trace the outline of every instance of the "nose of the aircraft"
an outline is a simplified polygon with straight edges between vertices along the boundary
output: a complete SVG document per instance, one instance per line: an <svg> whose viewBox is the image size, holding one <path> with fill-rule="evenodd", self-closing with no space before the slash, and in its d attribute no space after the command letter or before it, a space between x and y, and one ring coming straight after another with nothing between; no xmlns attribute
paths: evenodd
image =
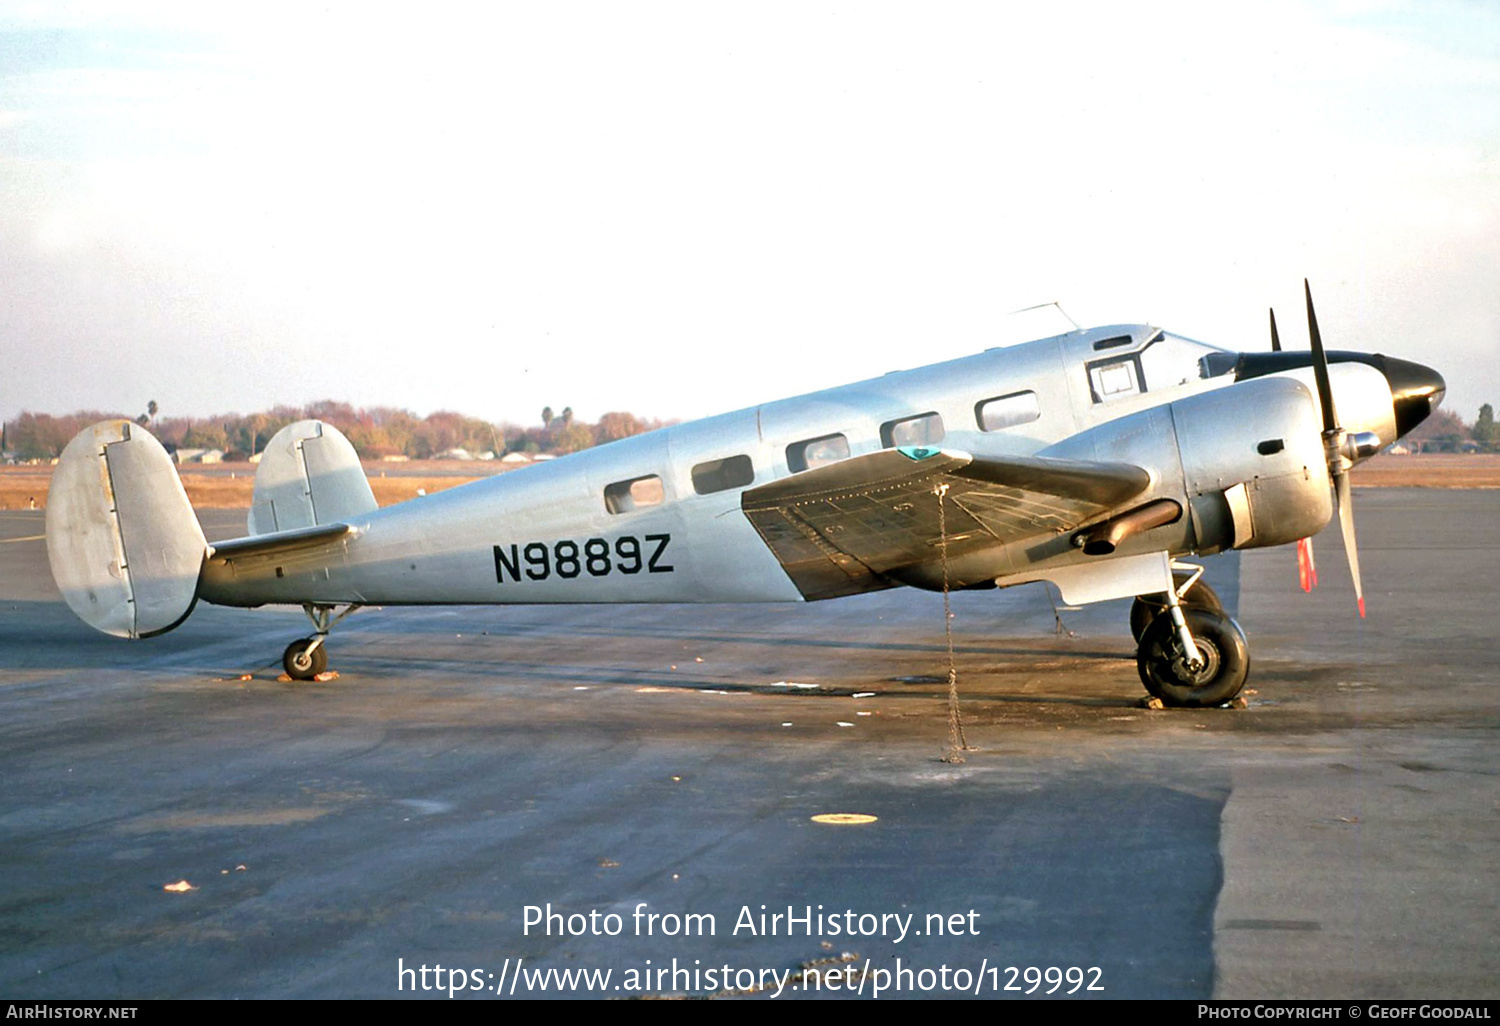
<svg viewBox="0 0 1500 1026"><path fill-rule="evenodd" d="M1395 415L1398 436L1404 436L1426 419L1442 400L1446 390L1446 384L1442 376L1432 368L1413 362L1382 355L1382 370L1389 383Z"/></svg>

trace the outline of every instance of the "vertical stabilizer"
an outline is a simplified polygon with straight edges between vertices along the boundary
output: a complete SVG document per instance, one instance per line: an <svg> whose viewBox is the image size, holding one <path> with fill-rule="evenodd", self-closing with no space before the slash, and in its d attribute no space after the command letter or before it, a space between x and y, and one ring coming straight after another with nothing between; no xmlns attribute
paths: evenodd
<svg viewBox="0 0 1500 1026"><path fill-rule="evenodd" d="M162 633L178 625L191 611L196 600L198 579L207 551L206 541L169 455L149 432L127 420L103 422L81 432L67 445L55 469L49 491L46 518L47 549L54 578L69 607L90 626L118 637L140 638Z"/></svg>
<svg viewBox="0 0 1500 1026"><path fill-rule="evenodd" d="M317 420L305 420L288 425L276 433L266 447L257 470L248 527L251 536L339 522L373 512L378 507L354 447L336 427Z"/></svg>

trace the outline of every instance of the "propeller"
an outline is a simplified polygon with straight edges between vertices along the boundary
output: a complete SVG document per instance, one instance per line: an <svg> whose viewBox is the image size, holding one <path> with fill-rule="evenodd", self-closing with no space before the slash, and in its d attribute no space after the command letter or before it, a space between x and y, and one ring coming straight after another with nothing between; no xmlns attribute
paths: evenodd
<svg viewBox="0 0 1500 1026"><path fill-rule="evenodd" d="M1301 538L1297 543L1297 555L1300 586L1304 592L1309 592L1317 586L1318 580L1314 556L1312 538ZM1274 310L1272 307L1269 311L1269 318L1272 352L1282 352Z"/></svg>
<svg viewBox="0 0 1500 1026"><path fill-rule="evenodd" d="M1354 461L1348 454L1368 444L1364 438L1352 437L1339 426L1330 382L1327 358L1320 335L1309 284L1305 278L1304 283L1310 340L1313 354L1313 365L1323 420L1322 436L1330 474L1333 480L1343 541L1350 569L1360 617L1365 617L1365 605L1362 588L1353 518L1352 495L1349 473ZM1273 316L1273 345L1277 344Z"/></svg>

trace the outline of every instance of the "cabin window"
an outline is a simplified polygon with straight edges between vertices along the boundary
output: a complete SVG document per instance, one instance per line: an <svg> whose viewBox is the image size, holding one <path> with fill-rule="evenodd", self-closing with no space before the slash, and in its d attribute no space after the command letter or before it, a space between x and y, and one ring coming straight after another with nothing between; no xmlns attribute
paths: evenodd
<svg viewBox="0 0 1500 1026"><path fill-rule="evenodd" d="M936 411L920 415L887 422L880 427L880 434L883 447L890 448L901 446L934 446L940 444L946 435L941 417Z"/></svg>
<svg viewBox="0 0 1500 1026"><path fill-rule="evenodd" d="M1142 391L1138 359L1132 356L1106 361L1099 361L1088 366L1089 379L1093 400L1097 402L1103 402L1124 396L1138 394Z"/></svg>
<svg viewBox="0 0 1500 1026"><path fill-rule="evenodd" d="M795 473L838 462L850 456L850 448L847 438L842 434L835 434L793 443L786 448L788 468Z"/></svg>
<svg viewBox="0 0 1500 1026"><path fill-rule="evenodd" d="M1096 340L1093 344L1094 351L1100 351L1112 348L1116 348L1130 345L1133 341L1133 337L1129 335L1125 335Z"/></svg>
<svg viewBox="0 0 1500 1026"><path fill-rule="evenodd" d="M985 431L994 431L1035 421L1040 418L1039 402L1035 392L1028 390L982 401L976 405L976 418L980 428Z"/></svg>
<svg viewBox="0 0 1500 1026"><path fill-rule="evenodd" d="M618 514L661 504L664 500L664 488L661 478L657 475L648 475L609 484L604 490L604 498L606 507L611 513Z"/></svg>
<svg viewBox="0 0 1500 1026"><path fill-rule="evenodd" d="M750 457L746 455L737 455L721 459L700 463L692 468L691 474L694 490L701 495L749 485L754 481L754 469Z"/></svg>

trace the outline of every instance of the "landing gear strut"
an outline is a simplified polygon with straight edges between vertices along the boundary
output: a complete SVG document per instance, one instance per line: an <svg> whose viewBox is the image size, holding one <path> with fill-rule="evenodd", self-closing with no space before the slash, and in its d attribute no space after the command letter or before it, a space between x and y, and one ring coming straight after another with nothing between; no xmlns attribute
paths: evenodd
<svg viewBox="0 0 1500 1026"><path fill-rule="evenodd" d="M1226 615L1221 601L1214 590L1202 578L1203 568L1186 564L1177 564L1173 569L1173 578L1180 604L1185 609L1206 609L1222 616ZM1156 618L1167 612L1168 602L1165 592L1136 597L1130 612L1130 626L1133 638L1139 643L1150 625Z"/></svg>
<svg viewBox="0 0 1500 1026"><path fill-rule="evenodd" d="M316 632L314 637L301 639L289 645L283 654L283 666L288 676L294 680L313 680L327 668L327 650L324 643L333 626L361 606L352 603L341 613L334 615L335 606L304 603L303 609L312 621Z"/></svg>
<svg viewBox="0 0 1500 1026"><path fill-rule="evenodd" d="M1148 692L1165 704L1186 707L1218 706L1233 699L1244 685L1249 669L1248 644L1238 624L1225 614L1216 594L1199 579L1203 569L1180 563L1174 567L1174 589L1170 592L1139 597L1131 611L1131 627L1139 643L1137 655L1138 672Z"/></svg>

